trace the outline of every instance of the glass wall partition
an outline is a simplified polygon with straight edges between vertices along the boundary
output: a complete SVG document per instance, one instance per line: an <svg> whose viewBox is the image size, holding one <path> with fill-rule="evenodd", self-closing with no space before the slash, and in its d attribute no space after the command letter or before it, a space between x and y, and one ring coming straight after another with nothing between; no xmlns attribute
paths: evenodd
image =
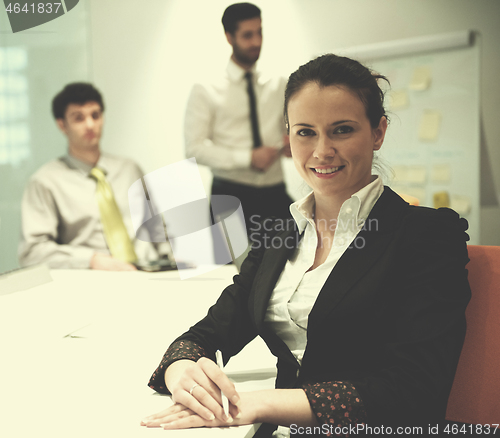
<svg viewBox="0 0 500 438"><path fill-rule="evenodd" d="M9 4L0 3L0 273L18 268L17 251L20 236L21 202L24 186L31 175L45 163L65 153L66 147L65 139L58 130L51 114L51 99L69 82L90 80L89 7L87 2L61 1L61 7L64 12L51 21L25 30L14 32L16 25L11 17L16 11L7 12ZM20 9L25 3L30 7L33 2L21 2ZM17 26L22 16L17 15ZM17 14L23 14L21 9Z"/></svg>

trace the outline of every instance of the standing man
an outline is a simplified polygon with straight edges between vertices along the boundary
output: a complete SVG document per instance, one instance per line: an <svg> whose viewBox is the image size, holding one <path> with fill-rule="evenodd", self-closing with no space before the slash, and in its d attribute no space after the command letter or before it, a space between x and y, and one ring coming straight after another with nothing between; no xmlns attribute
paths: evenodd
<svg viewBox="0 0 500 438"><path fill-rule="evenodd" d="M104 104L100 92L89 83L71 83L53 98L52 108L56 124L68 140L68 154L44 165L30 178L24 193L22 203L22 237L19 247L19 259L22 266L45 262L52 268L88 268L106 270L135 270L136 262L157 259L160 255L169 256L170 248L168 242L155 244L135 239L135 231L133 227L128 204L128 191L131 185L144 175L135 161L101 152L100 142L104 121ZM151 241L159 241L157 235Z"/></svg>
<svg viewBox="0 0 500 438"><path fill-rule="evenodd" d="M258 7L249 3L238 3L229 6L223 14L222 22L227 40L232 47L232 55L223 76L214 81L195 84L189 98L185 120L185 130L186 150L188 157L194 156L198 163L210 167L213 174L212 195L229 195L237 197L241 202L249 235L261 220L270 216L288 218L291 199L286 192L280 160L281 155L290 156L289 142L285 132L283 116L283 105L285 82L283 78L269 78L255 70L262 46L261 12Z"/></svg>

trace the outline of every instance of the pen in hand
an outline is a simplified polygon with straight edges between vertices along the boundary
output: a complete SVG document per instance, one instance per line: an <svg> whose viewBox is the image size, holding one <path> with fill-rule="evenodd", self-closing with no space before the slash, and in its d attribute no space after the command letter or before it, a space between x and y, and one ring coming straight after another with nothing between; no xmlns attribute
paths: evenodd
<svg viewBox="0 0 500 438"><path fill-rule="evenodd" d="M229 416L229 403L228 399L221 390L221 394L223 407L224 412L226 416ZM221 351L217 349L216 354L216 360L217 364L222 371L224 371L224 365Z"/></svg>

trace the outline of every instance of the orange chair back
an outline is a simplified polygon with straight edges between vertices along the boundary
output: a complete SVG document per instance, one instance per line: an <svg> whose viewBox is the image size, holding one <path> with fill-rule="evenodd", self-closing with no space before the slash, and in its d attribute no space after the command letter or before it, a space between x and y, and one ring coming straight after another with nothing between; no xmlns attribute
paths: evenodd
<svg viewBox="0 0 500 438"><path fill-rule="evenodd" d="M500 247L492 246L479 246L469 245L468 249L470 261L467 266L472 294L471 300L466 311L467 328L465 340L447 407L446 420L474 424L500 424Z"/></svg>

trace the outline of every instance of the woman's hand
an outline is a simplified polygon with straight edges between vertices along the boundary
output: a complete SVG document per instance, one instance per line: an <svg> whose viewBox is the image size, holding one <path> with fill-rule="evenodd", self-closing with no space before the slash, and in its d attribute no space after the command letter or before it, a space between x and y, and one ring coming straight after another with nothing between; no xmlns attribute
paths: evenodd
<svg viewBox="0 0 500 438"><path fill-rule="evenodd" d="M144 419L140 424L150 427L162 427L166 429L180 429L198 427L214 427L243 425L264 422L287 426L293 423L302 426L315 426L319 425L306 397L305 392L301 389L270 389L241 393L237 407L230 403L230 412L234 419L229 423L216 418L209 420L178 402L165 410Z"/></svg>
<svg viewBox="0 0 500 438"><path fill-rule="evenodd" d="M217 418L210 420L202 417L193 411L178 403L156 414L144 419L140 424L149 427L161 427L166 430L175 429L181 429L201 427L211 427L232 426L250 424L257 422L257 411L262 401L259 397L259 391L251 393L242 393L238 406L230 405L230 410L231 414L234 418L230 422L222 421Z"/></svg>
<svg viewBox="0 0 500 438"><path fill-rule="evenodd" d="M233 417L239 417L238 405L240 398L233 384L219 367L211 360L207 358L202 358L195 362L188 360L179 360L170 365L165 372L165 382L172 394L172 399L175 405L159 413L144 419L141 424L151 427L157 427L164 423L187 417L197 417L196 426L185 426L189 427L197 427L205 425L230 425L233 421ZM229 416L225 414L222 405L221 391L226 395L229 401ZM210 424L199 424L204 421Z"/></svg>
<svg viewBox="0 0 500 438"><path fill-rule="evenodd" d="M173 363L168 367L165 373L165 382L171 393L174 405L156 414L146 417L141 421L141 425L149 427L162 427L166 429L178 429L198 427L214 427L240 425L267 422L275 424L288 425L295 423L301 425L318 425L317 421L303 389L278 389L254 391L238 394L233 384L219 367L211 360L207 358L201 358L196 362L189 360L180 360ZM225 416L222 403L221 390L229 399L229 416Z"/></svg>
<svg viewBox="0 0 500 438"><path fill-rule="evenodd" d="M226 426L235 424L233 419L230 423L219 420L215 418L212 420L207 420L181 404L177 403L172 406L154 415L147 417L141 421L141 425L149 427L161 427L165 429L179 429L201 427L215 427Z"/></svg>

